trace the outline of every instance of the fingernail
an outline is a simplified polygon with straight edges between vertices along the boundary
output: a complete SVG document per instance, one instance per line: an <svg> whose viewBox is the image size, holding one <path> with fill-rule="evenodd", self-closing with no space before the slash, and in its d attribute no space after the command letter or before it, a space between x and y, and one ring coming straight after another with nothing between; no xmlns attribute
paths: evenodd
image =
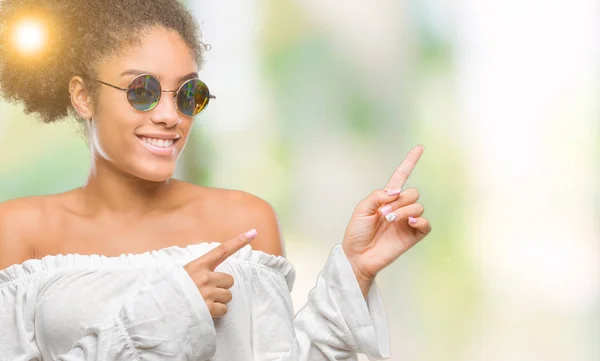
<svg viewBox="0 0 600 361"><path fill-rule="evenodd" d="M399 194L402 192L402 189L387 189L386 191L388 196L391 196Z"/></svg>
<svg viewBox="0 0 600 361"><path fill-rule="evenodd" d="M251 229L244 234L246 238L250 239L254 238L257 234L257 230L255 229Z"/></svg>
<svg viewBox="0 0 600 361"><path fill-rule="evenodd" d="M390 205L386 205L380 209L380 213L384 216L385 216L392 211L392 206Z"/></svg>
<svg viewBox="0 0 600 361"><path fill-rule="evenodd" d="M415 224L419 221L417 219L413 217L409 217L408 219L409 223L414 225Z"/></svg>

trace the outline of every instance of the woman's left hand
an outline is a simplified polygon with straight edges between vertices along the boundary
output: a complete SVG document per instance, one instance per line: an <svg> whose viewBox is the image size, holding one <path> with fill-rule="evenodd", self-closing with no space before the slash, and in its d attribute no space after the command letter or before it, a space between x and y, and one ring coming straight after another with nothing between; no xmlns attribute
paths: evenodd
<svg viewBox="0 0 600 361"><path fill-rule="evenodd" d="M428 234L432 230L429 222L423 217L424 207L417 201L419 197L418 190L411 188L401 191L424 150L423 146L416 146L409 153L394 173L384 189L375 191L358 204L346 229L342 247L352 267L364 295L366 296L378 272L390 264Z"/></svg>

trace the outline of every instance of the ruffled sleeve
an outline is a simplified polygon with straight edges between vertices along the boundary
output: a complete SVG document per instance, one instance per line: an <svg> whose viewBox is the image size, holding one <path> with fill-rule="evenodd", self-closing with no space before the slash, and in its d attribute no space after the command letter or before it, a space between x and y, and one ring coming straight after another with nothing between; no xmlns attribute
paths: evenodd
<svg viewBox="0 0 600 361"><path fill-rule="evenodd" d="M365 353L370 360L378 360L390 357L389 333L384 305L381 295L375 282L371 287L366 300L361 291L352 269L342 249L341 245L337 245L332 251L326 264L319 276L315 288L310 292L308 302L297 314L294 322L301 353L300 360L356 360L355 353Z"/></svg>
<svg viewBox="0 0 600 361"><path fill-rule="evenodd" d="M341 245L337 245L332 251L324 268L318 278L316 285L310 293L308 303L294 316L290 293L295 277L294 271L290 263L282 257L275 257L259 252L244 249L235 255L239 261L247 261L258 266L246 269L251 275L247 277L252 309L252 338L254 354L254 360L357 360L357 353L364 353L372 360L389 358L389 338L386 316L382 298L376 285L372 285L366 301L363 296L351 267L342 249Z"/></svg>
<svg viewBox="0 0 600 361"><path fill-rule="evenodd" d="M0 272L0 361L32 361L41 360L41 356L35 341L34 316L39 283L42 275L26 266L14 266Z"/></svg>
<svg viewBox="0 0 600 361"><path fill-rule="evenodd" d="M167 268L157 268L152 271L139 291L129 298L115 314L109 315L99 323L89 326L69 351L51 361L119 361L142 360L148 361L189 360L207 360L214 354L216 345L216 335L213 322L202 298L195 285L182 267L173 267ZM22 265L14 266L0 273L0 361L41 361L40 351L35 339L34 322L37 294L47 273L42 269L42 262L35 260ZM90 293L90 300L95 296Z"/></svg>

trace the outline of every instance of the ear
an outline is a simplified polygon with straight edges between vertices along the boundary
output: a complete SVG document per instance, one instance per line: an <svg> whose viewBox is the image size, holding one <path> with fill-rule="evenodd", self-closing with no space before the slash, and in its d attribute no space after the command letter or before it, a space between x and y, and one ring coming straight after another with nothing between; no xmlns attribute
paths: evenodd
<svg viewBox="0 0 600 361"><path fill-rule="evenodd" d="M89 91L85 85L85 83L81 77L76 76L71 79L69 86L69 91L72 105L78 114L84 119L88 120L93 118L94 113L94 109L92 101L92 97Z"/></svg>

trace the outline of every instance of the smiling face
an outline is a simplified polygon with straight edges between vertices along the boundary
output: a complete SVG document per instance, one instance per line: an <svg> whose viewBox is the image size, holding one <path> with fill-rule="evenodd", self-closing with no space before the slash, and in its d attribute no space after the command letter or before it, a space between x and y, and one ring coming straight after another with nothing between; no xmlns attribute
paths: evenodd
<svg viewBox="0 0 600 361"><path fill-rule="evenodd" d="M140 179L157 182L168 180L174 173L177 161L186 144L194 119L179 112L172 92L162 93L159 103L151 110L145 111L136 110L128 101L126 92L105 85L101 85L95 98L95 105L89 126L90 145L94 162L98 166L102 163L107 164L119 171ZM150 74L159 81L163 91L177 91L186 80L197 77L197 65L194 57L189 48L176 32L160 27L148 29L140 44L108 58L98 65L96 79L125 89L138 74Z"/></svg>

